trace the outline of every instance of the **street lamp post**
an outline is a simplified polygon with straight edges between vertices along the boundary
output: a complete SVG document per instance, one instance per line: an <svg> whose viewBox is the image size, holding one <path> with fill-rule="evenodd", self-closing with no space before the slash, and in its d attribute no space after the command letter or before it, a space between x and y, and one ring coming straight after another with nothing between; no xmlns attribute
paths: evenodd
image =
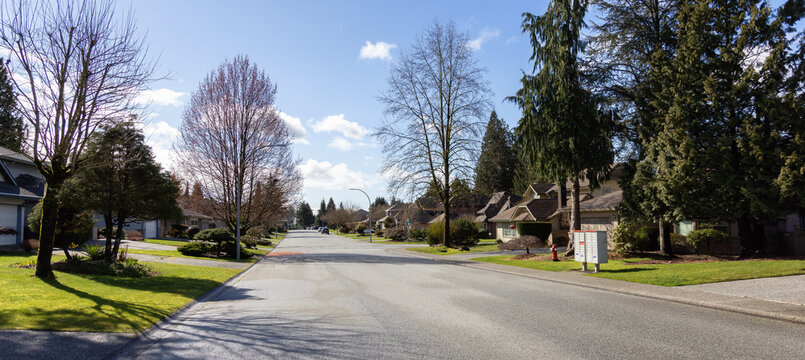
<svg viewBox="0 0 805 360"><path fill-rule="evenodd" d="M371 199L368 194L364 191L360 189L356 188L351 188L348 190L354 190L362 192L367 198L368 202L369 200L369 205L368 226L370 233L370 243L372 243L372 239L373 227L371 216Z"/></svg>

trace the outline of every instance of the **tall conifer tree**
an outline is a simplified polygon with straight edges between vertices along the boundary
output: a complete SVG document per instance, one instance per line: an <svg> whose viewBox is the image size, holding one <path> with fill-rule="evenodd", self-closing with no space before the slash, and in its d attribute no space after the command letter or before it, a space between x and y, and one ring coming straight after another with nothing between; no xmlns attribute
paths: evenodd
<svg viewBox="0 0 805 360"><path fill-rule="evenodd" d="M23 152L24 128L22 119L17 112L17 102L9 76L8 78L6 67L0 65L0 146L16 152ZM0 58L0 64L6 60Z"/></svg>
<svg viewBox="0 0 805 360"><path fill-rule="evenodd" d="M516 159L512 149L513 141L513 136L508 128L497 116L496 112L492 111L483 140L481 151L475 173L475 191L481 194L489 195L497 191L508 191L512 190L516 163Z"/></svg>

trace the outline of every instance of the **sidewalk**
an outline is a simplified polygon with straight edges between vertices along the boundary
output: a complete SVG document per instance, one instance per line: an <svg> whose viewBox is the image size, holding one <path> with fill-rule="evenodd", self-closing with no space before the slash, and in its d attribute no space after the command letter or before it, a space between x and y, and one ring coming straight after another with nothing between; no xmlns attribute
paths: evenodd
<svg viewBox="0 0 805 360"><path fill-rule="evenodd" d="M448 262L458 265L499 272L569 285L580 286L619 293L692 305L762 317L805 324L805 304L775 301L771 299L766 299L753 297L748 293L739 290L744 286L738 285L722 290L718 294L716 284L706 284L712 286L703 292L703 285L680 287L668 287L586 276L578 272L554 272L453 258L449 256L441 256L394 249L388 251L400 254L404 254ZM802 279L795 277L795 281L805 281L805 275L801 275ZM476 257L486 256L485 253L475 253ZM787 281L789 277L784 277L779 281ZM722 288L727 283L720 283Z"/></svg>

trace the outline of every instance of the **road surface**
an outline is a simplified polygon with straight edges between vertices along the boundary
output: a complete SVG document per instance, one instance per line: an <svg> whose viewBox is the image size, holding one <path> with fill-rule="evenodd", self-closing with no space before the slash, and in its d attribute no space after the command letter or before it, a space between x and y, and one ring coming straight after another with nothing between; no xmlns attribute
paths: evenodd
<svg viewBox="0 0 805 360"><path fill-rule="evenodd" d="M151 340L138 341L122 349L121 358L166 359L208 359L241 358L307 359L312 358L365 359L613 359L641 358L664 359L788 359L805 358L805 326L711 309L562 284L385 251L394 245L370 244L313 231L292 231L274 252L283 253L256 264L245 276L210 300L200 302L163 328L150 334Z"/></svg>

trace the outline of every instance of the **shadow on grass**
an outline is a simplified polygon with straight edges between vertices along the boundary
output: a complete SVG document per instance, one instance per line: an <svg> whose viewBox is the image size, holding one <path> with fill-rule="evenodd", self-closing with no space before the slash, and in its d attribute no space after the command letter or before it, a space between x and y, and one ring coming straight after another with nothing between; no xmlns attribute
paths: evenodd
<svg viewBox="0 0 805 360"><path fill-rule="evenodd" d="M30 281L42 281L56 289L63 291L92 302L90 307L65 309L69 304L55 304L47 308L34 308L0 311L0 327L11 327L20 322L25 323L28 327L45 330L128 331L126 332L144 330L171 313L179 307L146 305L137 300L146 299L152 292L170 293L186 297L188 301L198 297L220 284L212 280L175 277L127 278L118 278L110 276L86 275L78 275L99 283L139 292L129 295L130 301L111 299L97 295L63 284L56 279L44 280L33 279ZM226 287L223 292L228 300L251 299L244 289ZM21 317L25 320L15 319Z"/></svg>

